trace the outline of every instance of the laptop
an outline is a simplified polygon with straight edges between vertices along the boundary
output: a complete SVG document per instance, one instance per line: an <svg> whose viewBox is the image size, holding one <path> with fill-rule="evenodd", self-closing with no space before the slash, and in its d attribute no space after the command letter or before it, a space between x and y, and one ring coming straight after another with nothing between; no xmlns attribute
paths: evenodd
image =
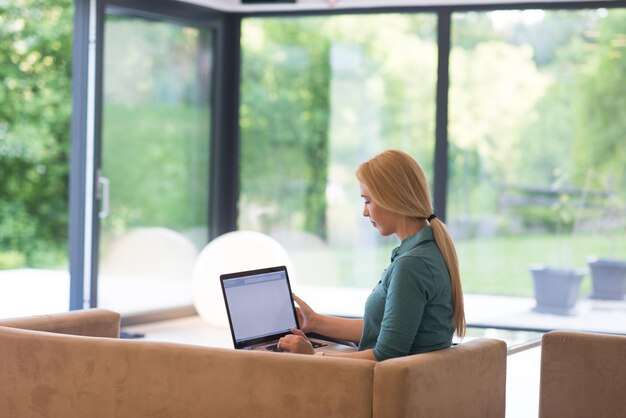
<svg viewBox="0 0 626 418"><path fill-rule="evenodd" d="M291 328L299 328L295 306L291 294L291 288L286 266L277 266L260 269L224 274L220 275L220 280L234 346L235 349L272 351L278 351L277 343L280 338L291 333ZM353 344L335 341L316 335L308 336L316 351L333 352L338 353L352 352L357 349Z"/></svg>

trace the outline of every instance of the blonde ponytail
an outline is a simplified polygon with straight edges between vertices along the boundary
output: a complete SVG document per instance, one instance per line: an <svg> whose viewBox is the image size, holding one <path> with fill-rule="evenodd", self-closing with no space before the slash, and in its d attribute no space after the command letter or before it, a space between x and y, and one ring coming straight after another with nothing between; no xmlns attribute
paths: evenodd
<svg viewBox="0 0 626 418"><path fill-rule="evenodd" d="M436 243L445 261L449 274L451 282L452 303L454 311L454 323L457 336L464 338L466 331L466 323L464 309L464 301L458 261L456 251L452 240L444 223L436 218L430 221Z"/></svg>

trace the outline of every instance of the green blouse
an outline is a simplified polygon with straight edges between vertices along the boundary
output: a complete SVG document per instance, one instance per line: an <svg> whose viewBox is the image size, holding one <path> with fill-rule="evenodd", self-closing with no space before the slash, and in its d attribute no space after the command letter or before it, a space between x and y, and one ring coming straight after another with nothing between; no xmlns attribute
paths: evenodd
<svg viewBox="0 0 626 418"><path fill-rule="evenodd" d="M438 350L451 346L454 329L450 279L444 259L434 240L432 228L427 226L416 234L403 240L400 246L392 250L391 263L383 273L381 279L368 298L365 307L363 331L358 350L372 349L376 358L381 360L413 354Z"/></svg>

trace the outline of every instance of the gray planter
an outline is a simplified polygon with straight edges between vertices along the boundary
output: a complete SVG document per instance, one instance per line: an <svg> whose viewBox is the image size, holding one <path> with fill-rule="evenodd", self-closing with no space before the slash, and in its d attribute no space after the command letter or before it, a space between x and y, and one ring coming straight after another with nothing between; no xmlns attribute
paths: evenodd
<svg viewBox="0 0 626 418"><path fill-rule="evenodd" d="M594 299L615 300L623 300L626 295L626 261L622 260L618 260L600 259L590 259L588 263L590 268L592 280L592 293L590 297Z"/></svg>
<svg viewBox="0 0 626 418"><path fill-rule="evenodd" d="M532 275L533 279L536 304L534 310L538 312L549 313L560 315L573 315L576 313L575 309L579 296L580 285L586 272L581 270L571 269L554 268L543 266L534 266L529 269Z"/></svg>

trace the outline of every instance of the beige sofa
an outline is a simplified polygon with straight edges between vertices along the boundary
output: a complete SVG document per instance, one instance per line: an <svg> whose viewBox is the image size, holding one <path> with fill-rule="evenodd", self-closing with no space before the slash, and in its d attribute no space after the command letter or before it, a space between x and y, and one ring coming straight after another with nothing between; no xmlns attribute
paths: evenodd
<svg viewBox="0 0 626 418"><path fill-rule="evenodd" d="M96 309L53 315L0 321L0 417L108 417L305 417L452 417L477 418L504 417L505 393L506 346L503 341L488 339L471 340L451 349L379 362L277 353L249 352L181 344L118 339L120 319L117 313Z"/></svg>
<svg viewBox="0 0 626 418"><path fill-rule="evenodd" d="M544 334L542 340L539 418L588 418L592 417L611 418L626 418L626 336L621 336L565 331L555 331Z"/></svg>

